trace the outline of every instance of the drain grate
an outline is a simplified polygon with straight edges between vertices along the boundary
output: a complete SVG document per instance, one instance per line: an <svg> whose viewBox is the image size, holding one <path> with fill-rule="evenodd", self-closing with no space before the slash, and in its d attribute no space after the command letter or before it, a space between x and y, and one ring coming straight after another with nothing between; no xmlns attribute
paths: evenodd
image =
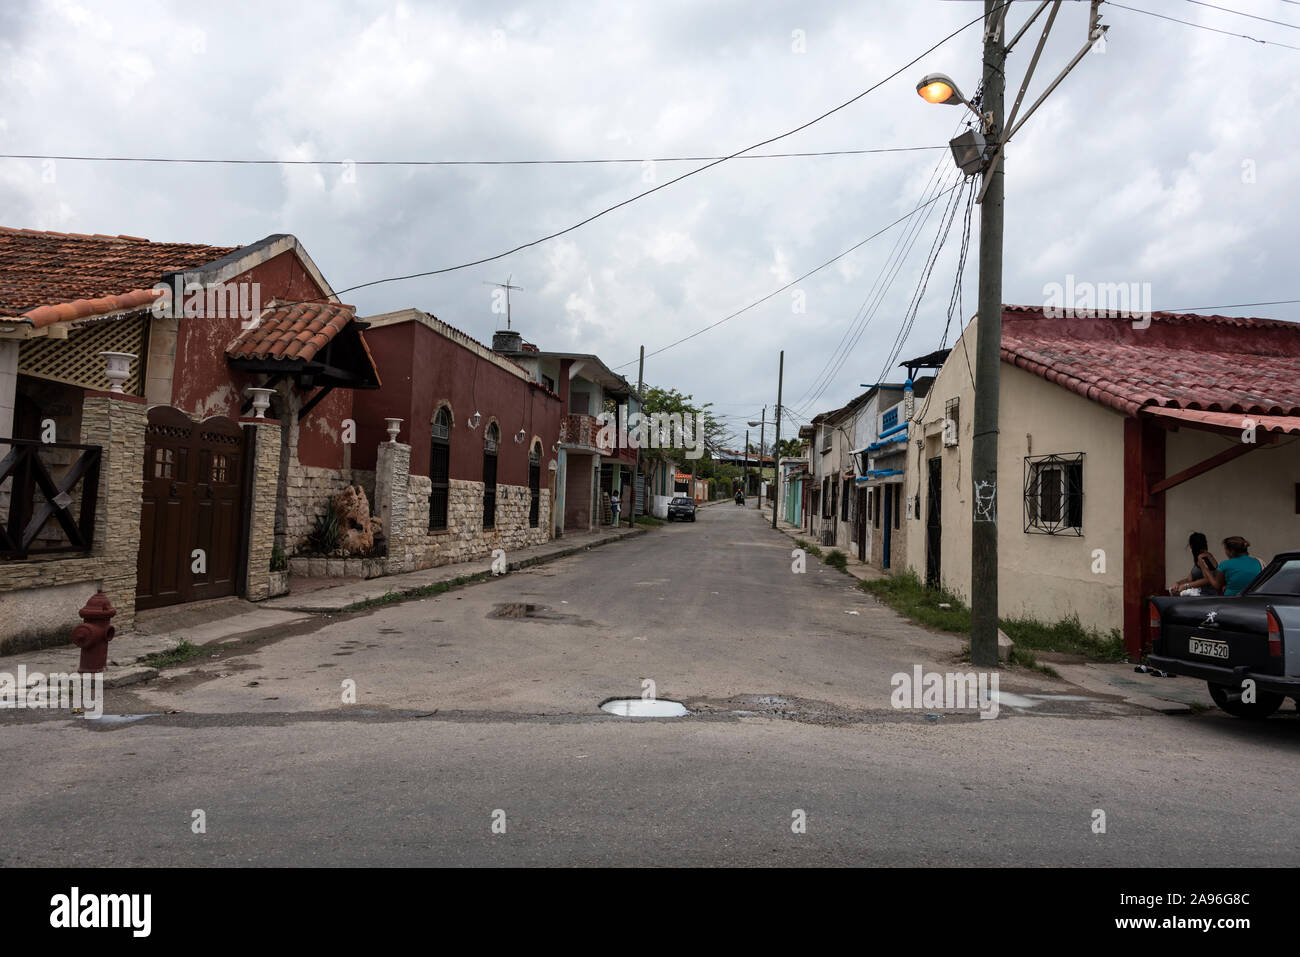
<svg viewBox="0 0 1300 957"><path fill-rule="evenodd" d="M627 717L678 717L688 715L689 711L679 702L661 699L624 698L607 700L600 705L601 710L611 714Z"/></svg>

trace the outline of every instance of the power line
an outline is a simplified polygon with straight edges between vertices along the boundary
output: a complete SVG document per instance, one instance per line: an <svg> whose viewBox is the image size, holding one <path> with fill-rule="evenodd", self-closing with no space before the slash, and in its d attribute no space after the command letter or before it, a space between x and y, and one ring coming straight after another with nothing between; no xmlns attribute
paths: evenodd
<svg viewBox="0 0 1300 957"><path fill-rule="evenodd" d="M1282 26L1300 30L1300 25L1293 24L1282 21L1275 20L1220 6L1200 0L1186 0L1186 2L1263 22Z"/></svg>
<svg viewBox="0 0 1300 957"><path fill-rule="evenodd" d="M845 329L841 337L822 368L817 374L807 389L794 401L794 405L803 408L807 404L804 400L814 392L830 371L854 332L874 297L881 281L889 271L899 249L913 232L914 226L918 232L921 225L914 220L898 237L862 303ZM944 164L942 158L935 166L920 195L927 196L932 189L937 189L942 182L939 173ZM897 272L896 270L884 288L887 290ZM907 257L905 251L902 258ZM906 249L910 251L910 244Z"/></svg>
<svg viewBox="0 0 1300 957"><path fill-rule="evenodd" d="M800 132L853 104L913 66L941 46L973 25L984 20L983 13L945 37L882 79L849 99L814 118L785 132L761 141L673 178L668 181L602 210L570 226L500 253L457 265L365 282L336 291L337 295L381 284L443 274L491 262L562 236L614 211L728 160ZM1006 0L1002 7L1007 6L1012 0Z"/></svg>
<svg viewBox="0 0 1300 957"><path fill-rule="evenodd" d="M818 377L820 385L811 391L806 399L800 399L799 408L810 412L813 406L830 387L861 339L900 272L921 234L932 208L922 221L913 223L915 227L906 238L901 251L892 264L886 263L887 280L874 293L874 302L867 311L867 304L873 297L871 292L860 309L861 321L855 319L856 330L851 329L852 334L842 351L831 359L827 375ZM955 181L949 189L937 194L935 198L958 188ZM954 172L953 181L960 175Z"/></svg>
<svg viewBox="0 0 1300 957"><path fill-rule="evenodd" d="M1211 27L1133 7L1107 0L1109 6L1154 17L1165 20L1224 35L1246 39L1265 45L1276 46L1293 50L1300 50L1300 47L1294 46L1273 41L1267 41L1251 36Z"/></svg>
<svg viewBox="0 0 1300 957"><path fill-rule="evenodd" d="M1242 308L1267 305L1290 304L1300 303L1300 299L1295 300L1287 300L1220 305L1208 305L1155 310L1159 312L1174 313L1195 312L1207 310L1228 309Z"/></svg>
<svg viewBox="0 0 1300 957"><path fill-rule="evenodd" d="M948 149L945 145L856 149L721 156L682 156L664 157L515 160L351 160L196 158L61 155L57 154L0 154L0 159L46 160L78 162L180 164L308 166L409 166L422 167L588 165L611 164L638 164L646 162L688 162L721 161L729 158L744 159L769 159L883 154Z"/></svg>
<svg viewBox="0 0 1300 957"><path fill-rule="evenodd" d="M829 387L852 351L857 345L899 273L929 215L928 211L925 220L910 223L907 231L900 235L872 286L824 367L795 403L801 410L810 407ZM937 188L944 180L938 176L945 165L942 159L935 165L921 195L927 195L931 188ZM960 120L954 130L954 136L964 123ZM887 274L888 278L881 287L880 282ZM901 246L903 251L895 259Z"/></svg>
<svg viewBox="0 0 1300 957"><path fill-rule="evenodd" d="M729 315L667 345L651 352L646 353L646 358L662 353L702 334L750 310L836 262L915 214L938 199L942 193L933 197L859 242L779 288ZM637 358L614 367L619 369L638 363Z"/></svg>

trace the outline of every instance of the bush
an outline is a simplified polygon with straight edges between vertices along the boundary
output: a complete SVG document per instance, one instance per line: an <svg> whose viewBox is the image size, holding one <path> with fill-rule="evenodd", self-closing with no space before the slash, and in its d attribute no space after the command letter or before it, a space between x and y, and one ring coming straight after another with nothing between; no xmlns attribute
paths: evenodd
<svg viewBox="0 0 1300 957"><path fill-rule="evenodd" d="M284 571L287 567L287 558L284 551L278 544L273 547L270 562L270 570L274 572L277 571Z"/></svg>
<svg viewBox="0 0 1300 957"><path fill-rule="evenodd" d="M824 558L825 563L833 567L842 572L846 571L848 560L848 556L843 552L837 549L833 549Z"/></svg>
<svg viewBox="0 0 1300 957"><path fill-rule="evenodd" d="M343 537L343 531L337 515L331 503L326 509L324 513L318 516L312 529L307 538L307 544L310 551L315 554L330 555L339 550Z"/></svg>

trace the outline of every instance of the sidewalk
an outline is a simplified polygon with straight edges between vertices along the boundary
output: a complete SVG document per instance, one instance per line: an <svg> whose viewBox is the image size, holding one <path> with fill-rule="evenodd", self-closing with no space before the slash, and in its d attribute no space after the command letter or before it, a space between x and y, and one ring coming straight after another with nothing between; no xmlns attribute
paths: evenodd
<svg viewBox="0 0 1300 957"><path fill-rule="evenodd" d="M840 549L847 557L846 572L860 581L882 579L887 574L866 563L860 561L851 553L844 549ZM792 539L798 540L802 539L811 545L816 543L811 541L812 536L800 527L788 522L782 518L778 518L777 529ZM771 520L770 502L762 513L766 516L766 521L770 528ZM824 554L831 548L819 545Z"/></svg>
<svg viewBox="0 0 1300 957"><path fill-rule="evenodd" d="M1098 694L1119 696L1127 704L1166 714L1186 713L1196 709L1211 709L1215 707L1204 682L1183 678L1158 678L1134 672L1132 662L1068 661L1052 661L1050 653L1038 653L1038 657L1057 671L1063 680L1084 690ZM860 562L850 554L846 572L861 581L884 578L887 574ZM780 518L777 528L792 539L810 540L810 533ZM999 653L1004 656L1014 643L999 629ZM823 553L829 549L822 547Z"/></svg>
<svg viewBox="0 0 1300 957"><path fill-rule="evenodd" d="M330 614L354 610L354 606L383 599L390 595L420 594L431 586L454 583L458 580L491 577L493 560L488 556L483 559L365 580L350 580L331 587L322 588L298 595L291 594L259 603L264 608L315 614ZM625 538L646 534L646 528L604 527L598 531L566 536L547 543L510 552L506 556L508 570L515 570L564 557Z"/></svg>
<svg viewBox="0 0 1300 957"><path fill-rule="evenodd" d="M430 586L491 577L491 558L366 580L354 580L257 603L233 597L139 612L134 631L117 635L109 644L109 664L105 671L104 687L119 687L158 677L158 670L142 661L147 655L174 650L182 640L200 647L256 638L313 622L314 617L345 612L360 604L389 596L417 594ZM544 544L506 553L509 571L554 560L629 537L646 534L646 528L602 528L595 532L567 536ZM70 644L0 657L0 672L16 673L21 665L29 674L74 673L79 665L80 649Z"/></svg>

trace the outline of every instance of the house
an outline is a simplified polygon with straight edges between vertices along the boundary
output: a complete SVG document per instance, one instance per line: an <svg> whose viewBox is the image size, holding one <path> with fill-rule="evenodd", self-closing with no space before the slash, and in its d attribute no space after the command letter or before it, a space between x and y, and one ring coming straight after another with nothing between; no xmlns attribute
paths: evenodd
<svg viewBox="0 0 1300 957"><path fill-rule="evenodd" d="M1146 597L1165 592L1192 564L1186 541L1193 530L1205 533L1220 560L1222 538L1242 534L1260 559L1300 543L1300 446L1285 436L1300 433L1300 324L1265 319L1154 313L1149 322L1110 317L1048 318L1040 307L1003 306L997 473L1002 487L995 500L969 481L973 436L973 369L977 322L970 322L913 415L905 487L920 504L906 523L909 565L927 580L969 599L972 510L997 522L999 550L999 614L1053 621L1075 614L1086 627L1121 630L1129 653L1139 655L1146 636Z"/></svg>
<svg viewBox="0 0 1300 957"><path fill-rule="evenodd" d="M877 515L881 494L891 491L893 485L879 480L892 477L888 469L880 469L870 492L859 480L866 481L862 453L880 432L876 423L883 398L887 404L902 401L901 386L871 387L839 409L819 414L812 419L813 435L808 457L808 480L813 486L813 501L809 512L810 530L819 545L839 548L865 561L871 553L871 527L868 514ZM883 533L886 540L892 534L886 523ZM883 555L887 560L891 550L884 546Z"/></svg>
<svg viewBox="0 0 1300 957"><path fill-rule="evenodd" d="M640 412L641 397L623 377L614 372L595 355L567 352L548 352L524 341L518 330L499 330L493 337L493 352L520 365L533 380L559 396L565 415L558 444L554 535L560 536L567 532L584 532L611 521L609 494L618 489L626 514L634 514L637 485L637 448L626 436L628 418ZM607 414L615 415L613 422L600 417Z"/></svg>
<svg viewBox="0 0 1300 957"><path fill-rule="evenodd" d="M803 521L802 507L803 501L803 487L808 475L808 463L805 446L804 455L797 457L782 456L778 463L782 476L779 488L779 497L778 508L783 520L795 526L802 527Z"/></svg>
<svg viewBox="0 0 1300 957"><path fill-rule="evenodd" d="M351 306L342 305L295 236L277 234L243 247L154 242L129 236L87 235L0 228L0 442L9 448L0 468L6 519L0 532L0 647L65 640L79 607L97 589L103 589L117 609L117 630L129 629L137 610L230 595L264 599L278 586L271 567L273 548L302 508L302 497L289 479L303 468L345 469L350 452L342 426L351 415L353 391L378 388L379 380Z"/></svg>
<svg viewBox="0 0 1300 957"><path fill-rule="evenodd" d="M377 504L384 523L389 571L412 570L485 556L497 548L509 550L549 541L553 532L552 505L556 498L560 433L565 410L560 396L523 368L425 311L407 309L366 318L367 341L385 384L382 390L359 395L354 408L358 440L354 468L375 471ZM384 441L395 419L400 441Z"/></svg>

